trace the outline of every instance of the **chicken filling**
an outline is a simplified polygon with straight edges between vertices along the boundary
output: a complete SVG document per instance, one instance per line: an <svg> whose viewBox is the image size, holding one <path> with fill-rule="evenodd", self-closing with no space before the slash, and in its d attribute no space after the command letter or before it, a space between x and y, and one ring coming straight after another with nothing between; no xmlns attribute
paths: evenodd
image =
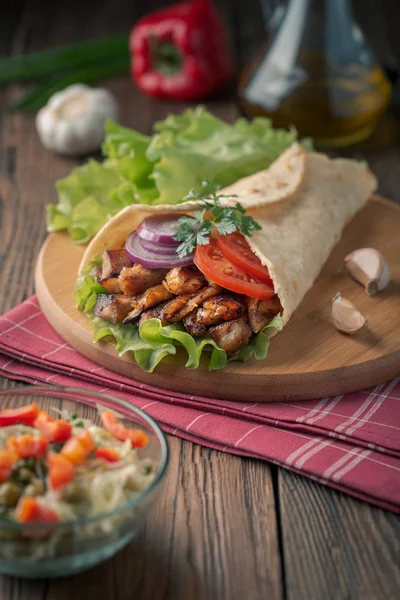
<svg viewBox="0 0 400 600"><path fill-rule="evenodd" d="M229 355L234 355L249 342L253 334L259 333L278 313L282 313L282 307L277 294L269 300L261 300L237 294L222 288L207 279L195 265L165 269L149 269L137 264L132 264L124 249L104 250L102 258L102 267L95 267L91 273L108 292L98 295L94 311L97 316L113 323L136 323L140 326L145 321L152 318L159 318L163 326L181 321L187 333L195 337L208 335Z"/></svg>

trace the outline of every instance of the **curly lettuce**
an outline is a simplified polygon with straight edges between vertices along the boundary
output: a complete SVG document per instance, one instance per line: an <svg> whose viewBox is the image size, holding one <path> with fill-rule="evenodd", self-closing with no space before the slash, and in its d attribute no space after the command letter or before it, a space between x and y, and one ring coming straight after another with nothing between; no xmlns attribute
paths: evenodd
<svg viewBox="0 0 400 600"><path fill-rule="evenodd" d="M104 162L91 161L72 170L71 174L57 182L58 203L47 205L47 231L67 230L75 243L87 243L109 219L123 208L133 203L152 204L179 204L190 189L200 191L202 182L205 177L211 182L224 186L267 167L288 147L297 139L297 130L274 129L267 118L255 118L251 123L242 118L230 125L201 107L187 110L180 115L172 115L154 125L154 136L146 136L110 121L105 124L105 140L102 147ZM304 141L304 146L311 148L310 142Z"/></svg>
<svg viewBox="0 0 400 600"><path fill-rule="evenodd" d="M163 326L159 318L152 318L142 323L139 328L136 324L114 324L97 317L93 311L99 293L108 293L89 272L78 278L74 295L74 299L76 306L87 314L93 324L94 330L93 338L95 342L114 339L119 357L131 351L138 366L151 373L164 358L176 354L178 348L184 349L187 357L185 367L192 369L198 368L203 354L208 362L208 370L219 370L225 367L231 361L246 361L252 356L259 360L265 359L268 352L270 337L273 332L282 330L283 326L282 316L278 315L259 333L253 336L250 342L245 346L234 356L228 357L225 351L218 346L214 340L207 336L196 338L187 333L181 323ZM91 266L100 263L98 258Z"/></svg>

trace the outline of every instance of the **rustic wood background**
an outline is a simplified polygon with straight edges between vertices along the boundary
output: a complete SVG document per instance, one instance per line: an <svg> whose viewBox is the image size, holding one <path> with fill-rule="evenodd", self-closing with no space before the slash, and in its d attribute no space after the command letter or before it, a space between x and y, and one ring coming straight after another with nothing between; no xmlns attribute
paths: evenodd
<svg viewBox="0 0 400 600"><path fill-rule="evenodd" d="M400 593L400 521L396 516L267 463L234 457L170 437L171 461L166 488L162 497L146 522L140 538L106 563L86 573L64 580L34 582L0 577L0 599L5 600L92 600L263 600L396 599ZM54 180L66 175L75 163L44 152L36 135L33 116L1 113L0 120L0 312L5 312L33 293L33 266L45 233L43 204L55 201ZM0 32L0 55L17 54L126 30L144 13L167 2L129 0L48 2L36 0L6 0L1 3ZM393 81L397 81L397 61L400 57L400 6L398 0L354 0L356 12L381 60L390 71ZM370 142L345 154L367 159L380 180L380 193L400 201L400 153L398 120L390 116ZM230 26L239 68L262 39L264 29L259 0L219 0L219 4ZM127 76L112 81L107 85L120 99L122 123L148 134L154 121L183 108L179 103L151 101L138 93ZM207 104L212 111L228 120L234 119L238 113L233 94L227 93L225 97ZM21 90L17 85L0 92L0 106L4 108ZM1 378L0 388L9 388L17 384ZM383 9L381 18L375 18L373 11L378 5ZM393 106L398 104L396 87Z"/></svg>

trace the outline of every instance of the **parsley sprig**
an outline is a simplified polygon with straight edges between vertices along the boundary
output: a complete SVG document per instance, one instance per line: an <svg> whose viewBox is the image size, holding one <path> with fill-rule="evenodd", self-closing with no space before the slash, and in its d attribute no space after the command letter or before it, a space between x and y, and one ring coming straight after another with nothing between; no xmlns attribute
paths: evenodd
<svg viewBox="0 0 400 600"><path fill-rule="evenodd" d="M226 207L221 206L221 198L230 197L237 197L234 195L228 195L218 194L219 187L205 180L202 183L202 188L200 192L196 192L192 189L183 200L201 200L204 207L201 211L195 212L192 216L182 217L178 220L178 225L174 236L174 240L182 242L178 247L176 251L180 259L192 253L195 249L197 245L207 245L209 242L211 232L214 226L220 235L226 235L238 231L249 237L253 236L253 232L261 229L260 225L250 216L245 215L246 210L238 201L234 206ZM211 214L211 218L206 217L206 213Z"/></svg>

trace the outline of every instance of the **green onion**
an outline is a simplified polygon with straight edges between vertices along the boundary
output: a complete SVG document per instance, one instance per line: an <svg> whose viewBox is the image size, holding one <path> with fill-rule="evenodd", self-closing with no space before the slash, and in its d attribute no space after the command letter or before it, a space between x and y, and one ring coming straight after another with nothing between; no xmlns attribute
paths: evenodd
<svg viewBox="0 0 400 600"><path fill-rule="evenodd" d="M0 85L31 80L53 73L77 68L89 62L96 62L100 65L107 59L114 57L120 57L124 54L128 55L128 34L124 33L111 37L88 41L57 49L34 53L27 55L9 57L0 59Z"/></svg>
<svg viewBox="0 0 400 600"><path fill-rule="evenodd" d="M90 84L96 81L125 73L129 70L130 60L128 53L126 55L117 57L105 63L88 64L80 69L71 72L67 72L60 75L55 75L43 82L38 84L24 94L11 105L8 110L11 111L19 110L36 111L46 104L50 97L55 93L74 83L81 83Z"/></svg>

